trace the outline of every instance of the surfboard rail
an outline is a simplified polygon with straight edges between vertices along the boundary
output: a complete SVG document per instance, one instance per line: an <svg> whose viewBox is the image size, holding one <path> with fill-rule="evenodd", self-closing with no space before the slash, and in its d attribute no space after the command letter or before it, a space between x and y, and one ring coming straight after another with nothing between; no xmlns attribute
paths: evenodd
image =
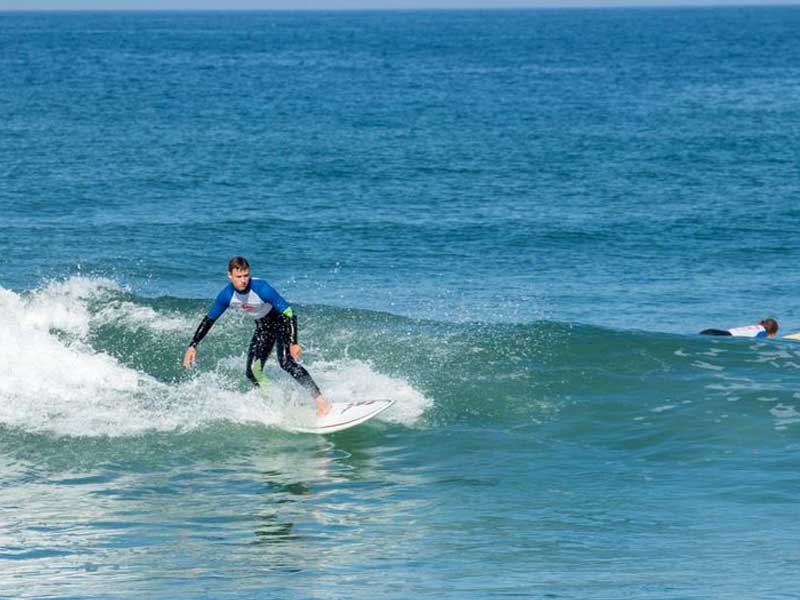
<svg viewBox="0 0 800 600"><path fill-rule="evenodd" d="M306 423L292 423L286 427L291 431L301 433L325 434L340 431L354 427L371 419L384 411L394 404L394 400L384 399L377 399L344 403L332 402L331 411L326 415L321 417L315 416Z"/></svg>

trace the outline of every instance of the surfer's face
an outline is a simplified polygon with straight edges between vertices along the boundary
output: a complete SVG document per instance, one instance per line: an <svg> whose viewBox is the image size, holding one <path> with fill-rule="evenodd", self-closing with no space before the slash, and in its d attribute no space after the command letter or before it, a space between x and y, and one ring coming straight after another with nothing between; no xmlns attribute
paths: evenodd
<svg viewBox="0 0 800 600"><path fill-rule="evenodd" d="M234 269L228 273L228 277L237 291L244 291L248 286L250 279L249 269Z"/></svg>

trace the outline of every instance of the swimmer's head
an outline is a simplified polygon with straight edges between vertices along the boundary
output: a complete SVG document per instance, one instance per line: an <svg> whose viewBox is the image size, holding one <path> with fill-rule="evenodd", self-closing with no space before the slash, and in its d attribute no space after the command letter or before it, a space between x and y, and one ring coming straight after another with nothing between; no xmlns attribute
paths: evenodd
<svg viewBox="0 0 800 600"><path fill-rule="evenodd" d="M775 319L770 318L762 320L759 324L764 327L766 331L768 336L771 337L775 336L779 328L778 324Z"/></svg>

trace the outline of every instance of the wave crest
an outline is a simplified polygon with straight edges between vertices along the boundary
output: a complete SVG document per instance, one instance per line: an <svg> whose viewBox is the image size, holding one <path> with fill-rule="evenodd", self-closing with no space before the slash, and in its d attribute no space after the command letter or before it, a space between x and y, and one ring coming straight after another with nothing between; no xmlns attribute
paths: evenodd
<svg viewBox="0 0 800 600"><path fill-rule="evenodd" d="M174 308L163 309L156 300L149 305L140 299L126 297L126 292L111 280L77 277L61 282L49 282L39 289L23 295L0 287L0 424L30 432L43 432L69 436L130 436L152 431L190 431L222 421L280 427L298 410L312 410L308 395L274 365L268 367L272 383L267 390L252 390L243 380L243 339L219 352L211 348L203 370L190 374L177 371L183 347L195 324L195 318ZM355 359L317 360L312 369L333 401L380 397L394 399L396 406L381 416L384 421L413 426L432 402L400 377L383 374L367 362ZM136 362L141 360L147 368L137 367Z"/></svg>

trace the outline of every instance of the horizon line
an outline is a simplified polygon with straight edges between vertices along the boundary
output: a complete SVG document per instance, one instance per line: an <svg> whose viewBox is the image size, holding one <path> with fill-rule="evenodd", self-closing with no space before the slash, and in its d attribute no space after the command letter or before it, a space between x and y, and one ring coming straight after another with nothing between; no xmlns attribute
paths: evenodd
<svg viewBox="0 0 800 600"><path fill-rule="evenodd" d="M459 6L360 7L272 7L268 8L256 7L193 8L187 7L151 7L147 8L127 7L110 8L100 7L53 8L49 7L35 8L0 8L0 14L7 13L267 13L278 12L283 13L342 12L471 12L549 10L636 9L682 9L739 8L783 8L800 7L800 0L789 0L760 3L755 0L748 0L728 2L712 0L706 4L687 1L672 2L663 0L645 4L631 0L611 1L596 3L587 2L564 5L556 3L550 3L538 5L518 5L514 4L477 6L473 5Z"/></svg>

